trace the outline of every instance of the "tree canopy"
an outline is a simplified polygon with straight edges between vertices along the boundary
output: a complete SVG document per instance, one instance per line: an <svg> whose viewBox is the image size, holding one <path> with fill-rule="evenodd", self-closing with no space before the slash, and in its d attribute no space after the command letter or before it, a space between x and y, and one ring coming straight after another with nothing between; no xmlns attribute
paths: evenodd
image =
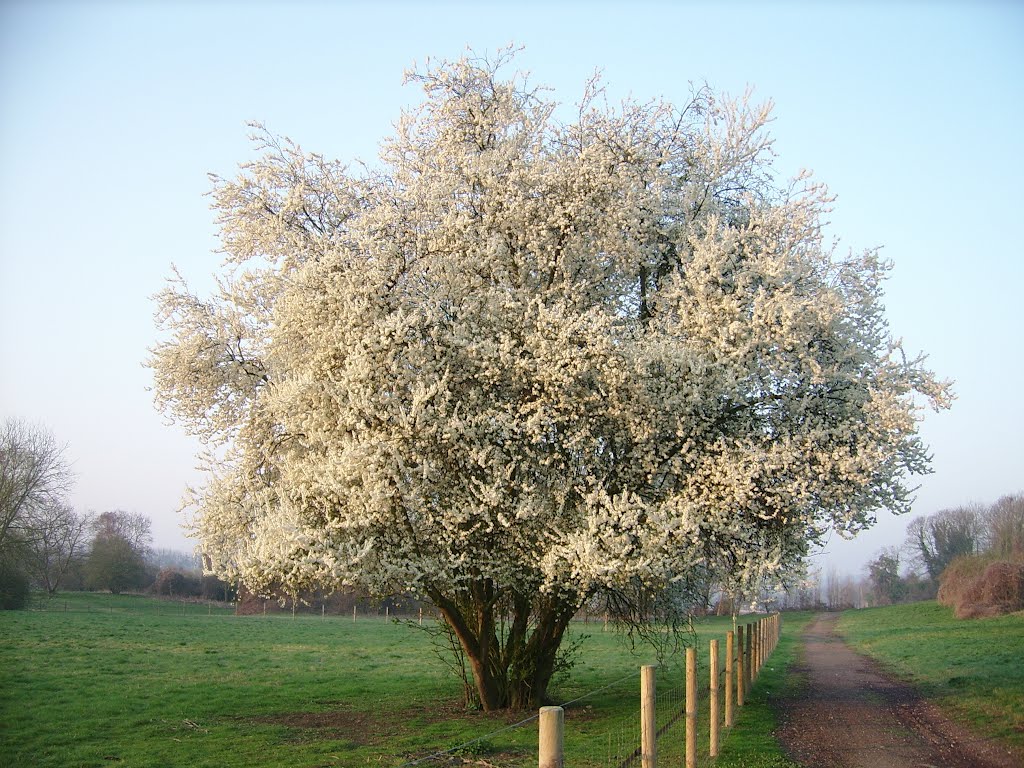
<svg viewBox="0 0 1024 768"><path fill-rule="evenodd" d="M357 585L382 593L412 591L430 598L456 634L471 664L485 709L543 701L568 620L594 594L641 601L711 572L739 587L782 576L831 529L850 535L872 524L878 509L908 510L911 476L928 471L928 454L917 433L919 409L948 405L949 389L892 338L883 315L880 290L888 266L875 250L840 255L822 236L829 193L807 175L779 184L771 166L770 108L699 89L681 107L666 102L606 104L599 81L591 82L569 120L547 94L516 75L502 79L506 55L493 62L467 58L409 74L425 93L424 103L401 118L375 165L346 167L257 128L258 157L232 179L213 177L225 262L216 294L199 298L178 275L159 296L159 320L168 337L151 354L157 405L208 442L209 482L194 493L197 529L213 570L258 590Z"/></svg>

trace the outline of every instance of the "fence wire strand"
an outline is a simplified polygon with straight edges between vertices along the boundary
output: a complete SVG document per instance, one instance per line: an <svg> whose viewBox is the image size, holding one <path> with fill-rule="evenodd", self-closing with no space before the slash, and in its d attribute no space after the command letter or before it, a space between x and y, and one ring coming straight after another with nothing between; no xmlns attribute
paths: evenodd
<svg viewBox="0 0 1024 768"><path fill-rule="evenodd" d="M685 669L658 666L656 676L659 682L655 689L656 741L660 739L681 721L685 721L686 709ZM605 763L610 768L632 768L640 763L642 754L640 717L635 717L591 738L596 744L604 743ZM427 762L443 759L474 745L518 728L539 719L539 712L522 720L442 751L402 763L396 768L408 768ZM696 703L698 711L698 728L706 727L710 715L711 695L710 668L699 662L710 662L710 655L698 654ZM559 705L565 709L640 676L641 672L637 669L603 686L566 701ZM720 744L725 742L724 709L725 671L730 661L719 656L718 673L719 726L722 732ZM698 754L707 758L710 749L707 738L699 739ZM738 685L735 657L732 661L733 677L732 686ZM762 661L762 668L775 648L769 645L770 650ZM739 646L734 653L737 658L746 650ZM638 699L640 692L638 688L635 692ZM739 709L733 702L737 715ZM747 665L753 663L747 658Z"/></svg>
<svg viewBox="0 0 1024 768"><path fill-rule="evenodd" d="M624 676L617 680L602 687L559 705L564 709L585 699L609 689L631 678L639 676L640 671L634 671Z"/></svg>
<svg viewBox="0 0 1024 768"><path fill-rule="evenodd" d="M441 751L410 761L401 764L398 768L404 768L417 765L421 763L446 757L465 748L489 739L494 736L513 730L533 721L539 719L539 712L526 718L516 723L514 723L492 732L473 739L446 750Z"/></svg>
<svg viewBox="0 0 1024 768"><path fill-rule="evenodd" d="M474 745L518 728L539 719L539 712L524 719L445 750L440 751L409 761L400 764L397 768L407 768L426 762L442 759ZM606 685L558 705L565 709L581 701L614 687L631 678L639 676L639 671L634 671Z"/></svg>

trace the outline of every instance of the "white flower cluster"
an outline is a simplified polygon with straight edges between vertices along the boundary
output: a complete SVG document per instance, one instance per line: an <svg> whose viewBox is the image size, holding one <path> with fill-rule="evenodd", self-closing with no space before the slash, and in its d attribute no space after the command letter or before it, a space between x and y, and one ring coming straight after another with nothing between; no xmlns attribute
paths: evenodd
<svg viewBox="0 0 1024 768"><path fill-rule="evenodd" d="M798 566L810 544L831 528L851 534L871 524L878 509L906 510L909 475L927 471L927 454L915 431L921 405L947 406L950 391L889 337L878 288L887 268L874 252L840 257L822 242L821 220L830 203L826 191L804 176L781 190L771 183L769 109L700 92L683 110L662 103L601 107L591 86L574 124L556 122L553 103L466 60L413 76L426 90L426 102L404 118L382 150L380 168L357 174L261 132L262 159L245 166L237 180L214 180L228 270L217 296L204 302L177 281L160 296L161 320L170 335L151 355L158 404L211 443L210 483L194 496L202 545L216 570L259 589L358 584L380 591L469 589L481 581L518 594L588 593L629 583L659 589L701 568L737 585L778 577Z"/></svg>

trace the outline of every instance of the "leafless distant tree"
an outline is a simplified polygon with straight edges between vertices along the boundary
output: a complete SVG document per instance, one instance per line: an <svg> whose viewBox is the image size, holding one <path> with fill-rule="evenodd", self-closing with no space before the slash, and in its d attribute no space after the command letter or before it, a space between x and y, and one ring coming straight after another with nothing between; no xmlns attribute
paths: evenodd
<svg viewBox="0 0 1024 768"><path fill-rule="evenodd" d="M140 557L144 558L150 553L152 542L152 521L147 517L139 513L132 513L122 510L114 510L100 513L93 521L94 540L117 538L124 540Z"/></svg>
<svg viewBox="0 0 1024 768"><path fill-rule="evenodd" d="M70 505L56 504L44 508L34 516L33 526L29 533L26 559L31 575L52 597L73 564L84 556L91 519L87 514L79 515Z"/></svg>
<svg viewBox="0 0 1024 768"><path fill-rule="evenodd" d="M119 510L103 512L96 517L91 526L94 532L85 569L86 581L91 588L108 589L115 594L145 587L152 579L146 561L152 545L151 520L143 515Z"/></svg>
<svg viewBox="0 0 1024 768"><path fill-rule="evenodd" d="M1000 557L1009 557L1024 553L1024 492L1001 497L986 513L985 520L988 530L989 550Z"/></svg>
<svg viewBox="0 0 1024 768"><path fill-rule="evenodd" d="M57 442L52 433L43 427L29 424L19 419L7 419L0 428L0 552L31 540L33 530L40 516L45 517L53 508L61 506L73 482L73 475L64 455L65 446Z"/></svg>
<svg viewBox="0 0 1024 768"><path fill-rule="evenodd" d="M830 610L845 610L852 607L859 607L861 602L861 595L863 591L863 586L858 579L849 574L840 574L836 568L829 568L825 589L826 604Z"/></svg>
<svg viewBox="0 0 1024 768"><path fill-rule="evenodd" d="M803 610L818 610L824 604L822 592L823 588L823 574L821 568L809 569L803 578L788 585L786 590L779 600L780 606L784 608Z"/></svg>

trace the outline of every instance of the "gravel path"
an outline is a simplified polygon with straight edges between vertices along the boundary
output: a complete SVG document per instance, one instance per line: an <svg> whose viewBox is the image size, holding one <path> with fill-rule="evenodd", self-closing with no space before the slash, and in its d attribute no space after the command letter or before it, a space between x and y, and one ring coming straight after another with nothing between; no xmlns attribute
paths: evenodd
<svg viewBox="0 0 1024 768"><path fill-rule="evenodd" d="M789 758L808 768L1022 768L1024 762L991 742L974 737L919 697L913 688L886 675L875 662L851 650L835 632L836 614L821 614L804 631L804 650L793 671L807 681L792 697L778 700L780 729L777 735Z"/></svg>

